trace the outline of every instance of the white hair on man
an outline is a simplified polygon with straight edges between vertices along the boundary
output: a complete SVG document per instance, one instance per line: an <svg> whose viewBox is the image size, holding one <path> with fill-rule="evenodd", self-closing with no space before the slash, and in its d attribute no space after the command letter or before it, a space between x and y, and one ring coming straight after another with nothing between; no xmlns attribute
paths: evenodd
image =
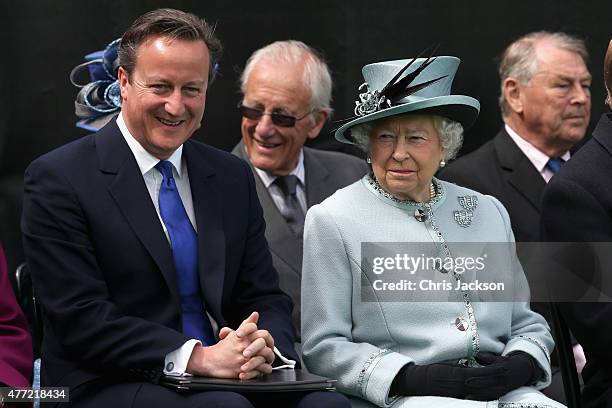
<svg viewBox="0 0 612 408"><path fill-rule="evenodd" d="M241 90L244 95L247 84L250 76L254 68L260 63L266 61L282 61L299 67L303 67L304 85L310 90L311 108L315 110L331 112L332 86L332 81L329 69L321 54L301 41L291 40L277 41L255 51L248 59L244 70L241 76Z"/></svg>
<svg viewBox="0 0 612 408"><path fill-rule="evenodd" d="M508 112L508 107L504 95L504 83L507 78L513 78L524 84L529 84L534 75L538 72L537 60L535 49L537 44L546 41L552 42L558 47L577 54L582 58L586 66L588 58L588 53L584 41L567 33L557 32L538 31L527 34L521 37L509 45L502 54L498 70L500 78L501 92L498 102L503 116L507 116Z"/></svg>

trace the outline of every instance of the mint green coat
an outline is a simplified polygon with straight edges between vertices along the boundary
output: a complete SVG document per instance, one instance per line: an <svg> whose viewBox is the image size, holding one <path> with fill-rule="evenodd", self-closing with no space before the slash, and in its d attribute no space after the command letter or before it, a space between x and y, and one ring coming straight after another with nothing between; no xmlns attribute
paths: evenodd
<svg viewBox="0 0 612 408"><path fill-rule="evenodd" d="M341 190L308 211L305 224L302 287L302 322L303 358L308 369L314 373L337 379L337 390L355 397L353 406L410 407L468 407L535 406L562 406L537 391L550 383L550 353L554 345L545 319L529 309L528 294L521 302L478 302L478 294L472 293L469 304L462 300L442 302L411 302L407 293L406 301L362 301L362 295L379 296L367 283L362 289L361 242L436 242L440 240L430 220L421 223L413 216L417 203L395 202L375 187L368 175L363 179ZM535 358L544 373L532 387L522 387L502 397L499 401L483 402L434 397L398 397L389 395L390 386L399 369L408 363L425 364L463 360L473 365L475 352L488 352L504 355L517 350L525 351ZM435 224L450 247L451 242L514 242L507 211L497 199L434 178L438 193L431 205ZM464 196L477 196L478 203L469 226L461 227L454 217L454 211L463 209L457 199ZM518 267L519 274L515 279L522 284L526 282L522 270ZM517 259L508 259L509 265ZM517 402L524 405L506 405Z"/></svg>

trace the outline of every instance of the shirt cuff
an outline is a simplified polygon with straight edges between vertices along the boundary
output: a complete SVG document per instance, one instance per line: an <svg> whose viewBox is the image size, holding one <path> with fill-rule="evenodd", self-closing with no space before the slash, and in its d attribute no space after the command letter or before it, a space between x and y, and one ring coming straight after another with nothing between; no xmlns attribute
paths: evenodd
<svg viewBox="0 0 612 408"><path fill-rule="evenodd" d="M179 348L169 353L165 357L164 368L163 372L165 375L178 376L191 376L191 374L186 372L186 369L191 355L195 346L203 344L199 340L191 339L186 342Z"/></svg>
<svg viewBox="0 0 612 408"><path fill-rule="evenodd" d="M283 356L279 350L275 347L274 348L274 352L277 357L281 360L283 364L273 367L273 370L282 369L294 369L296 364L296 361L287 358Z"/></svg>

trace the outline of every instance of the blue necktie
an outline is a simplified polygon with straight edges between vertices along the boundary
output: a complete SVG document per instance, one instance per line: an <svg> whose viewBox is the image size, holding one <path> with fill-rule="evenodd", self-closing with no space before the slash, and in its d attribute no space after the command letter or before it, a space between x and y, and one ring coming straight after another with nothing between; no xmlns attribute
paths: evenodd
<svg viewBox="0 0 612 408"><path fill-rule="evenodd" d="M183 333L192 338L201 340L204 345L210 345L215 343L212 327L206 314L200 291L200 283L198 271L198 260L197 235L189 219L178 192L172 172L172 164L168 161L161 161L156 164L155 168L162 174L163 178L159 193L159 206L161 217L167 229L172 247L174 262L178 276L178 281L181 304L183 327Z"/></svg>
<svg viewBox="0 0 612 408"><path fill-rule="evenodd" d="M557 174L559 172L561 165L566 161L561 158L550 158L546 165L551 171L553 174Z"/></svg>

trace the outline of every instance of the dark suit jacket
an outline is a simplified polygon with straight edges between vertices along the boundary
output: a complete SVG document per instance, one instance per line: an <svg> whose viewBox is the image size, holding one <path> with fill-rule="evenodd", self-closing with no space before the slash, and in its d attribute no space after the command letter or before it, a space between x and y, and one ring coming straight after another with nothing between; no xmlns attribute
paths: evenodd
<svg viewBox="0 0 612 408"><path fill-rule="evenodd" d="M440 178L494 197L500 200L509 212L512 227L516 241L539 241L540 199L546 183L540 174L507 133L503 127L494 138L476 150L454 161L438 173Z"/></svg>
<svg viewBox="0 0 612 408"><path fill-rule="evenodd" d="M295 304L292 318L300 341L301 291L302 241L293 234L260 178L253 170L257 192L263 209L266 225L266 237L269 244L275 269L279 272L280 288L290 295ZM305 187L306 199L308 208L321 202L338 190L356 181L365 175L367 171L367 166L364 161L348 154L312 149L304 146ZM233 150L232 153L248 161L248 156L245 151L244 145L241 141Z"/></svg>
<svg viewBox="0 0 612 408"><path fill-rule="evenodd" d="M44 336L42 348L42 384L46 386L70 386L71 393L82 384L92 381L122 382L136 379L156 382L161 373L165 355L178 348L188 339L182 332L178 284L171 250L135 159L114 120L97 133L77 140L35 160L26 171L22 229L26 255L44 314ZM260 312L259 326L271 332L279 349L290 358L298 359L293 348L294 337L291 322L291 301L279 288L264 234L265 225L252 174L245 162L227 153L194 141L186 141L183 152L188 168L197 226L201 291L208 313L222 326L237 327L253 310ZM129 400L132 395L122 395L117 400Z"/></svg>
<svg viewBox="0 0 612 408"><path fill-rule="evenodd" d="M544 192L542 206L542 235L544 240L556 242L612 242L612 185L610 181L612 174L612 113L602 116L593 134L593 138L584 145L549 183ZM587 363L582 373L585 385L583 391L583 403L585 408L602 407L612 407L612 352L610 346L612 342L612 303L566 303L560 305L560 309L573 333L584 349ZM583 267L579 272L588 280L593 271Z"/></svg>
<svg viewBox="0 0 612 408"><path fill-rule="evenodd" d="M15 298L10 282L3 250L0 245L0 385L14 387L25 387L29 386L32 373L33 358L32 343L28 328L27 321Z"/></svg>

